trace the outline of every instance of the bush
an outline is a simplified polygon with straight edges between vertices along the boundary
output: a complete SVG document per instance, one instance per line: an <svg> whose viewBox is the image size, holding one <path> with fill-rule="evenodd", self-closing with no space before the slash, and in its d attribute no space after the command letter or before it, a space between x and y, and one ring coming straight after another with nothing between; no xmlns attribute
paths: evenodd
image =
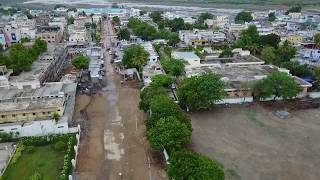
<svg viewBox="0 0 320 180"><path fill-rule="evenodd" d="M41 180L42 178L41 174L37 171L36 171L27 179L30 180Z"/></svg>
<svg viewBox="0 0 320 180"><path fill-rule="evenodd" d="M65 146L65 143L63 141L59 141L55 143L53 147L54 150L56 151L60 151L64 150Z"/></svg>
<svg viewBox="0 0 320 180"><path fill-rule="evenodd" d="M7 142L14 141L17 140L13 137L13 133L0 133L0 142Z"/></svg>
<svg viewBox="0 0 320 180"><path fill-rule="evenodd" d="M30 154L34 152L35 151L35 147L33 146L27 146L25 150L25 152Z"/></svg>
<svg viewBox="0 0 320 180"><path fill-rule="evenodd" d="M21 156L23 151L24 151L25 147L23 144L22 144L18 145L18 146L15 153L12 158L12 164L14 164L18 161Z"/></svg>

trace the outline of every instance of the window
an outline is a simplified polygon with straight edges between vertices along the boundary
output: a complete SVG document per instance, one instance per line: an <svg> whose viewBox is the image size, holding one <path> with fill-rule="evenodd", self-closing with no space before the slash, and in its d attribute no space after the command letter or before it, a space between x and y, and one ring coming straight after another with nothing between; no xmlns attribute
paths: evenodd
<svg viewBox="0 0 320 180"><path fill-rule="evenodd" d="M45 112L42 112L43 115L45 115Z"/></svg>
<svg viewBox="0 0 320 180"><path fill-rule="evenodd" d="M24 113L21 115L26 116L26 114Z"/></svg>
<svg viewBox="0 0 320 180"><path fill-rule="evenodd" d="M51 114L51 112L48 112L48 114Z"/></svg>
<svg viewBox="0 0 320 180"><path fill-rule="evenodd" d="M13 113L12 117L16 117L15 113L14 115Z"/></svg>
<svg viewBox="0 0 320 180"><path fill-rule="evenodd" d="M12 130L17 130L17 128L13 128L10 130L14 131Z"/></svg>
<svg viewBox="0 0 320 180"><path fill-rule="evenodd" d="M37 113L33 113L33 116L37 115L35 114Z"/></svg>
<svg viewBox="0 0 320 180"><path fill-rule="evenodd" d="M64 128L64 126L58 126L58 128Z"/></svg>
<svg viewBox="0 0 320 180"><path fill-rule="evenodd" d="M1 118L5 118L5 115L1 115Z"/></svg>

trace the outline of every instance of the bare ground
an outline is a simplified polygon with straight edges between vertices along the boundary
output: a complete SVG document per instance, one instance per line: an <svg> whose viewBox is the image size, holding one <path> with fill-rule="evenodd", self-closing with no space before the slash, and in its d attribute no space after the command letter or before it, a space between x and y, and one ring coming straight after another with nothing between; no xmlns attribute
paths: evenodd
<svg viewBox="0 0 320 180"><path fill-rule="evenodd" d="M192 122L194 129L190 146L196 151L204 154L213 159L216 159L224 165L226 172L227 179L258 180L318 180L320 176L320 145L319 141L320 133L320 109L294 110L290 110L290 116L286 119L281 119L275 115L275 110L283 109L283 106L278 106L274 108L257 104L246 106L231 106L216 108L210 111L200 112L191 114Z"/></svg>
<svg viewBox="0 0 320 180"><path fill-rule="evenodd" d="M151 152L146 140L145 135L144 121L145 117L144 113L138 109L139 97L139 91L137 83L130 83L123 85L120 84L120 77L114 71L111 65L107 63L107 72L105 82L106 86L90 97L85 95L79 95L77 98L75 118L81 119L80 112L87 104L86 114L88 119L84 124L86 133L82 137L78 158L77 177L82 180L106 179L107 180L123 179L138 180L144 180L151 179L156 180L167 179L161 163L161 158L154 156ZM121 173L122 177L118 174Z"/></svg>

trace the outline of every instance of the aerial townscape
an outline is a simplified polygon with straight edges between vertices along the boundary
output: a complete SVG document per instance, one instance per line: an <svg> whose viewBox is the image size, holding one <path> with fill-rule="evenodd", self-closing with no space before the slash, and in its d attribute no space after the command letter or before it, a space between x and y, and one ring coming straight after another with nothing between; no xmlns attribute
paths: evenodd
<svg viewBox="0 0 320 180"><path fill-rule="evenodd" d="M183 0L179 1L133 0L114 2L99 0L0 0L0 180L187 180L320 180L320 1L314 0L298 1L292 0L270 1L238 0L205 0L201 1Z"/></svg>

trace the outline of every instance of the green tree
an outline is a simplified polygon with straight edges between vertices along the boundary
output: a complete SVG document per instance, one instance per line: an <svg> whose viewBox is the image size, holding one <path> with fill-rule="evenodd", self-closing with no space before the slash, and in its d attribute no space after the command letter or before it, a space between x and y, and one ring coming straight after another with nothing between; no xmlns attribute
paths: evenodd
<svg viewBox="0 0 320 180"><path fill-rule="evenodd" d="M278 48L278 46L281 41L281 40L280 36L277 35L273 33L272 34L264 35L260 36L260 45L265 46L271 46L275 48Z"/></svg>
<svg viewBox="0 0 320 180"><path fill-rule="evenodd" d="M318 33L314 35L314 41L317 47L320 48L320 33Z"/></svg>
<svg viewBox="0 0 320 180"><path fill-rule="evenodd" d="M204 13L202 13L199 15L197 20L199 24L200 23L203 24L206 19L213 19L214 15L213 17L213 14L206 12Z"/></svg>
<svg viewBox="0 0 320 180"><path fill-rule="evenodd" d="M272 22L276 20L276 17L275 12L272 12L268 14L268 21Z"/></svg>
<svg viewBox="0 0 320 180"><path fill-rule="evenodd" d="M306 64L301 64L297 61L289 61L281 63L281 67L285 68L291 71L290 72L290 73L296 76L303 77L309 76L311 73L309 69L309 66Z"/></svg>
<svg viewBox="0 0 320 180"><path fill-rule="evenodd" d="M72 60L72 65L78 69L83 69L88 68L90 61L89 57L81 55L81 56L78 57Z"/></svg>
<svg viewBox="0 0 320 180"><path fill-rule="evenodd" d="M171 31L175 32L179 32L178 31L186 29L184 21L182 18L174 18L174 19L170 21L169 26L171 29Z"/></svg>
<svg viewBox="0 0 320 180"><path fill-rule="evenodd" d="M217 161L213 160L212 160L200 154L193 152L184 150L182 151L177 151L172 153L169 160L170 164L168 164L166 169L168 176L172 179L191 179L212 180L224 180L224 172L223 168Z"/></svg>
<svg viewBox="0 0 320 180"><path fill-rule="evenodd" d="M255 25L250 25L247 30L243 31L239 37L237 39L235 43L236 46L242 48L247 49L254 44L259 44L260 40L260 38L259 34Z"/></svg>
<svg viewBox="0 0 320 180"><path fill-rule="evenodd" d="M20 39L21 43L30 42L30 39L28 37L24 37Z"/></svg>
<svg viewBox="0 0 320 180"><path fill-rule="evenodd" d="M92 28L91 27L91 23L90 22L86 22L85 24L85 28L88 29Z"/></svg>
<svg viewBox="0 0 320 180"><path fill-rule="evenodd" d="M254 88L255 93L259 97L264 99L267 98L274 96L274 99L279 98L281 98L285 100L287 99L291 99L297 96L299 93L301 89L292 77L286 73L282 72L275 71L270 74L265 78L257 82Z"/></svg>
<svg viewBox="0 0 320 180"><path fill-rule="evenodd" d="M171 32L168 38L168 44L172 46L176 46L180 41L179 34L175 32L172 33Z"/></svg>
<svg viewBox="0 0 320 180"><path fill-rule="evenodd" d="M129 40L130 38L130 33L128 29L126 28L122 28L118 31L117 35L120 40Z"/></svg>
<svg viewBox="0 0 320 180"><path fill-rule="evenodd" d="M246 22L251 22L253 20L252 13L253 12L247 12L243 11L243 12L238 13L235 18L235 22L237 23L241 23L242 24Z"/></svg>
<svg viewBox="0 0 320 180"><path fill-rule="evenodd" d="M156 124L159 119L164 118L171 116L174 117L178 120L183 123L191 130L192 128L191 124L190 119L181 109L176 103L171 100L168 96L161 95L155 97L151 99L150 104L151 117L146 121L146 124L147 130L153 128Z"/></svg>
<svg viewBox="0 0 320 180"><path fill-rule="evenodd" d="M268 47L264 47L261 52L261 58L264 62L265 61L266 64L279 64L275 61L277 61L277 57L275 53L275 49L273 47L267 46Z"/></svg>
<svg viewBox="0 0 320 180"><path fill-rule="evenodd" d="M37 171L36 171L27 179L30 180L41 180L42 178L41 174Z"/></svg>
<svg viewBox="0 0 320 180"><path fill-rule="evenodd" d="M250 45L249 44L248 48L253 55L255 56L258 51L259 53L260 48L258 44L256 43L254 43Z"/></svg>
<svg viewBox="0 0 320 180"><path fill-rule="evenodd" d="M32 19L33 17L30 13L30 11L28 10L26 11L24 11L24 13L27 17L28 19Z"/></svg>
<svg viewBox="0 0 320 180"><path fill-rule="evenodd" d="M114 16L112 19L112 23L117 26L121 25L120 24L120 18L118 16Z"/></svg>
<svg viewBox="0 0 320 180"><path fill-rule="evenodd" d="M150 79L152 80L152 84L166 88L170 88L173 82L174 82L173 78L169 75L168 75L159 74L154 76Z"/></svg>
<svg viewBox="0 0 320 180"><path fill-rule="evenodd" d="M276 53L278 57L281 61L281 62L290 61L290 59L292 59L295 55L297 51L293 46L289 45L288 41L286 41L277 49Z"/></svg>
<svg viewBox="0 0 320 180"><path fill-rule="evenodd" d="M158 11L154 11L150 13L149 16L153 21L153 22L157 23L162 20L162 12Z"/></svg>
<svg viewBox="0 0 320 180"><path fill-rule="evenodd" d="M60 115L56 112L55 112L52 117L56 122L58 122L60 118Z"/></svg>
<svg viewBox="0 0 320 180"><path fill-rule="evenodd" d="M320 90L320 67L318 67L314 70L315 74L315 88L318 90Z"/></svg>
<svg viewBox="0 0 320 180"><path fill-rule="evenodd" d="M170 151L177 150L181 149L183 146L189 142L191 135L191 130L183 123L178 120L174 117L170 116L172 117L163 118L159 119L156 123L154 127L153 127L147 131L147 137L151 145L151 146L154 150L161 151L165 148L165 149Z"/></svg>
<svg viewBox="0 0 320 180"><path fill-rule="evenodd" d="M163 87L159 87L157 84L151 83L150 85L146 87L141 91L140 96L139 108L145 112L147 112L150 108L150 104L151 100L157 96L162 96L160 95L166 96L168 94L168 90L167 89Z"/></svg>
<svg viewBox="0 0 320 180"><path fill-rule="evenodd" d="M184 72L185 65L182 60L174 59L170 59L172 60L163 60L161 61L161 65L162 65L166 73L171 75L174 76L179 76L183 74Z"/></svg>
<svg viewBox="0 0 320 180"><path fill-rule="evenodd" d="M206 73L208 74L204 74L197 76L186 78L181 82L177 92L180 103L183 107L189 108L190 111L209 108L224 97L227 94L224 90L224 83L221 81L219 76L215 74L211 73Z"/></svg>
<svg viewBox="0 0 320 180"><path fill-rule="evenodd" d="M140 73L141 71L143 66L147 64L149 56L149 53L146 51L144 49L141 45L132 45L130 46L124 50L124 54L123 56L122 63L128 68L137 68Z"/></svg>
<svg viewBox="0 0 320 180"><path fill-rule="evenodd" d="M226 58L234 56L233 55L232 49L229 47L225 48L224 48L222 52L219 56L219 58Z"/></svg>
<svg viewBox="0 0 320 180"><path fill-rule="evenodd" d="M95 23L91 23L91 27L92 29L96 29L97 28L97 24Z"/></svg>
<svg viewBox="0 0 320 180"><path fill-rule="evenodd" d="M74 24L74 22L75 18L72 16L68 18L67 21L68 26L69 25Z"/></svg>
<svg viewBox="0 0 320 180"><path fill-rule="evenodd" d="M288 15L290 13L297 13L301 12L302 8L300 5L294 5L296 6L292 6L288 11L287 10L285 14Z"/></svg>

